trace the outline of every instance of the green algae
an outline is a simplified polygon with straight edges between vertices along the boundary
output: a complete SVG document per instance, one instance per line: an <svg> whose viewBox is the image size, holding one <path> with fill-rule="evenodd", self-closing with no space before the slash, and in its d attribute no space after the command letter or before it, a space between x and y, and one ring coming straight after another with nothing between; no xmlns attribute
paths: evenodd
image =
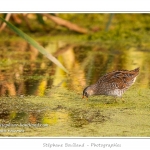
<svg viewBox="0 0 150 150"><path fill-rule="evenodd" d="M1 132L1 136L33 136L60 137L69 136L74 137L78 136L85 137L91 136L98 137L108 136L112 137L123 136L131 137L135 136L140 137L148 137L150 133L149 130L149 123L150 119L149 115L150 107L148 104L150 91L141 90L142 95L139 95L137 89L133 90L129 90L124 96L124 103L119 99L117 103L112 102L112 96L107 99L112 103L106 103L103 96L91 97L88 101L81 99L81 97L75 93L59 88L56 92L49 96L40 97L38 96L27 96L19 98L20 97L11 97L1 98L0 101L1 107L0 111L1 121L0 125L4 124L19 125L16 127L9 126L5 128L1 126L1 130L4 129L8 132ZM20 131L13 133L8 130L20 130ZM22 133L21 130L25 130Z"/></svg>

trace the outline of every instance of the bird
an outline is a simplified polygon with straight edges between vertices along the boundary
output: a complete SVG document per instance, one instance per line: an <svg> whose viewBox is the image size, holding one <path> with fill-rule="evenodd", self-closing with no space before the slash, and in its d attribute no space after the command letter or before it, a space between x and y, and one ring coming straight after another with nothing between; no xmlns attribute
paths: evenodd
<svg viewBox="0 0 150 150"><path fill-rule="evenodd" d="M117 98L117 97L121 97L122 99L122 96L127 89L134 84L135 80L139 73L139 69L140 69L139 67L133 70L118 70L110 72L106 74L99 78L97 82L96 83L86 87L83 91L83 97L81 98L88 98L89 96L96 95L100 95L113 96Z"/></svg>

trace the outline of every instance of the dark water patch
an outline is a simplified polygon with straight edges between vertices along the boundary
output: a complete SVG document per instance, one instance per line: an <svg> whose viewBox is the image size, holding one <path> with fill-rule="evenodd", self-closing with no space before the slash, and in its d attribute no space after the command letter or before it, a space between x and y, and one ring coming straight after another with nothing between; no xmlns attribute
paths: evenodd
<svg viewBox="0 0 150 150"><path fill-rule="evenodd" d="M100 110L92 110L88 109L90 110L78 109L74 109L76 110L72 110L70 113L70 116L72 121L71 126L76 127L84 127L82 126L87 125L91 123L102 123L108 120L110 118L107 116L103 115L102 111L101 113Z"/></svg>
<svg viewBox="0 0 150 150"><path fill-rule="evenodd" d="M38 120L40 120L36 118L40 117L43 112L43 111L45 108L42 104L38 105L39 104L34 104L30 102L27 102L24 98L14 97L2 97L4 98L0 98L0 122L3 123L9 122L10 123L34 123L34 122L31 118L31 116L33 116Z"/></svg>

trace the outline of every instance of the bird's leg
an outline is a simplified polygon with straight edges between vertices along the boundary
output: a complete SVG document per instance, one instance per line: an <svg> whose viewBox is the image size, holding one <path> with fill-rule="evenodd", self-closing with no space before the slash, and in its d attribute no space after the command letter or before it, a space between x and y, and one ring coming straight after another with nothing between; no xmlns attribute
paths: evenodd
<svg viewBox="0 0 150 150"><path fill-rule="evenodd" d="M114 102L117 103L117 96L114 97Z"/></svg>
<svg viewBox="0 0 150 150"><path fill-rule="evenodd" d="M88 100L88 97L84 96L83 95L82 99L86 98L84 99Z"/></svg>
<svg viewBox="0 0 150 150"><path fill-rule="evenodd" d="M121 98L122 102L124 103L125 102L122 96Z"/></svg>

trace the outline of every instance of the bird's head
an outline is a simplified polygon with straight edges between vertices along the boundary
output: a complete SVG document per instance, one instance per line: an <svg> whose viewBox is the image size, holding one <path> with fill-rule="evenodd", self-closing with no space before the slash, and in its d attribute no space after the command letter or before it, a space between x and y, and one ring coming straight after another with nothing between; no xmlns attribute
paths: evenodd
<svg viewBox="0 0 150 150"><path fill-rule="evenodd" d="M82 98L86 97L87 98L92 95L94 94L93 88L90 86L86 87L83 91L83 97Z"/></svg>

